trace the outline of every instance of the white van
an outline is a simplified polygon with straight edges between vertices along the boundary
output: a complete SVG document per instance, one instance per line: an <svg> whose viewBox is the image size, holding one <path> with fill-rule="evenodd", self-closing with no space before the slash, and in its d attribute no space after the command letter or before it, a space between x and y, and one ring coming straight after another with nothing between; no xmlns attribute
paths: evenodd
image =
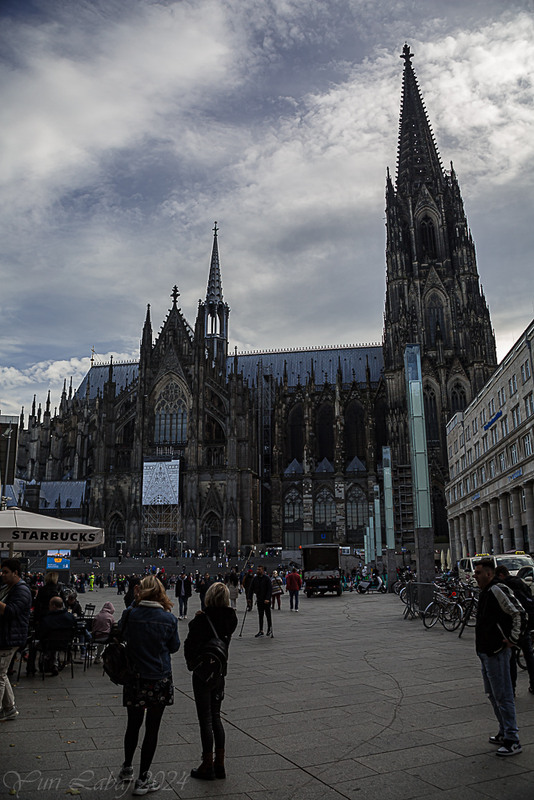
<svg viewBox="0 0 534 800"><path fill-rule="evenodd" d="M515 551L510 553L493 555L489 554L475 554L475 556L460 559L458 563L459 569L459 576L461 580L465 580L469 576L473 576L475 565L484 558L491 558L496 566L506 566L512 576L515 576L520 569L526 566L534 567L534 561L531 556L522 551Z"/></svg>

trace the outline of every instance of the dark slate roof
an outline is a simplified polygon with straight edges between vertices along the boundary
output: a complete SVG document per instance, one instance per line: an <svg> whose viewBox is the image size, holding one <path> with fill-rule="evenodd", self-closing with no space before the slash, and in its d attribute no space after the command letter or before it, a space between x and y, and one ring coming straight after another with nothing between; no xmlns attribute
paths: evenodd
<svg viewBox="0 0 534 800"><path fill-rule="evenodd" d="M238 372L243 372L244 378L248 380L250 386L256 385L258 365L263 373L271 375L278 380L282 380L284 372L284 363L287 363L288 385L295 388L299 380L303 385L310 373L312 360L315 374L315 383L320 386L326 379L331 385L336 382L338 364L341 363L343 383L348 384L355 378L357 382L363 383L366 379L365 371L368 359L372 383L377 383L382 375L383 367L382 345L363 345L361 346L347 346L274 351L254 351L238 354ZM85 398L88 378L90 381L90 399L94 399L99 388L101 396L109 374L109 364L94 364L76 391L77 396L81 399ZM113 374L117 394L138 378L139 362L113 363ZM234 355L227 358L227 374L233 371Z"/></svg>
<svg viewBox="0 0 534 800"><path fill-rule="evenodd" d="M40 509L44 510L48 509L52 510L57 507L79 509L85 497L86 489L86 481L43 481L40 485L40 498L39 505Z"/></svg>
<svg viewBox="0 0 534 800"><path fill-rule="evenodd" d="M336 380L338 364L341 363L343 383L351 383L355 377L357 382L365 382L367 359L369 363L371 380L374 384L379 381L383 370L383 355L381 345L364 345L327 348L278 351L255 351L238 355L238 371L243 373L251 385L256 385L258 365L263 373L272 375L276 379L282 380L284 372L284 363L287 363L288 386L296 386L299 378L302 385L310 373L312 360L316 385L324 383L326 372L326 378L330 384L334 384ZM232 355L228 360L228 371L232 371L234 358Z"/></svg>
<svg viewBox="0 0 534 800"><path fill-rule="evenodd" d="M90 380L90 399L95 399L99 389L102 396L104 385L108 381L109 371L109 364L99 364L92 365L90 370L86 375L76 391L77 396L82 400L85 398L87 389L87 381ZM113 378L116 385L116 393L118 394L128 385L138 378L139 367L138 362L127 362L121 363L113 364Z"/></svg>

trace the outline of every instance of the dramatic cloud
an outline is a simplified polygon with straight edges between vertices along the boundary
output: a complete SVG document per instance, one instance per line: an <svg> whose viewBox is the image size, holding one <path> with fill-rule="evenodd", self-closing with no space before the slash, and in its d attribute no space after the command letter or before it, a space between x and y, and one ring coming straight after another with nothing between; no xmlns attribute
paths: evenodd
<svg viewBox="0 0 534 800"><path fill-rule="evenodd" d="M136 355L147 303L151 303L155 331L167 313L171 288L177 282L182 310L191 323L206 289L213 222L217 219L225 298L231 306L230 345L245 349L377 341L381 339L385 273L384 188L386 165L395 170L402 64L397 55L407 39L416 55L414 62L444 165L453 159L477 247L480 272L502 355L533 316L531 281L534 109L532 91L534 22L524 3L459 2L415 4L406 0L335 0L327 4L313 0L146 2L36 0L33 4L3 3L0 91L4 122L0 132L0 210L2 222L0 317L0 410L15 414L36 395L43 404L49 387L56 406L65 379L76 387L88 367L91 348L129 360Z"/></svg>

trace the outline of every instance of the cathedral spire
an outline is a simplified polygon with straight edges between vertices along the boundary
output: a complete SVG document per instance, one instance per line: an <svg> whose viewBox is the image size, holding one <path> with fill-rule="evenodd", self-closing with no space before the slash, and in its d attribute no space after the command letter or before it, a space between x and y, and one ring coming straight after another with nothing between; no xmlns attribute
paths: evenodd
<svg viewBox="0 0 534 800"><path fill-rule="evenodd" d="M217 223L215 221L213 231L214 235L212 252L210 269L208 281L206 300L207 303L217 303L223 301L222 284L218 248L218 239L217 235L218 231Z"/></svg>
<svg viewBox="0 0 534 800"><path fill-rule="evenodd" d="M405 43L401 57L405 61L404 68L399 133L397 168L397 190L412 190L415 184L426 184L438 188L443 182L445 176L426 110L411 61L413 57L409 45Z"/></svg>

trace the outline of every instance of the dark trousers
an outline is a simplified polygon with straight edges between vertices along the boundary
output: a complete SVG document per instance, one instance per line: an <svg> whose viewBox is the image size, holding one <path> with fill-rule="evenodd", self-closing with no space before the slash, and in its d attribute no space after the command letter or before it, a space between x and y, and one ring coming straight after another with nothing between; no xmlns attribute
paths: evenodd
<svg viewBox="0 0 534 800"><path fill-rule="evenodd" d="M264 614L265 614L267 620L268 630L270 630L272 626L272 621L270 603L258 601L257 606L258 610L259 622L259 630L263 630L263 626Z"/></svg>
<svg viewBox="0 0 534 800"><path fill-rule="evenodd" d="M202 753L212 753L214 748L225 748L225 734L220 715L221 705L224 694L224 679L220 679L219 685L215 688L211 689L193 675L192 683L196 708L200 729L202 748Z"/></svg>
<svg viewBox="0 0 534 800"><path fill-rule="evenodd" d="M183 616L187 615L188 597L184 595L184 596L179 595L181 596L178 597L179 603L179 616Z"/></svg>

